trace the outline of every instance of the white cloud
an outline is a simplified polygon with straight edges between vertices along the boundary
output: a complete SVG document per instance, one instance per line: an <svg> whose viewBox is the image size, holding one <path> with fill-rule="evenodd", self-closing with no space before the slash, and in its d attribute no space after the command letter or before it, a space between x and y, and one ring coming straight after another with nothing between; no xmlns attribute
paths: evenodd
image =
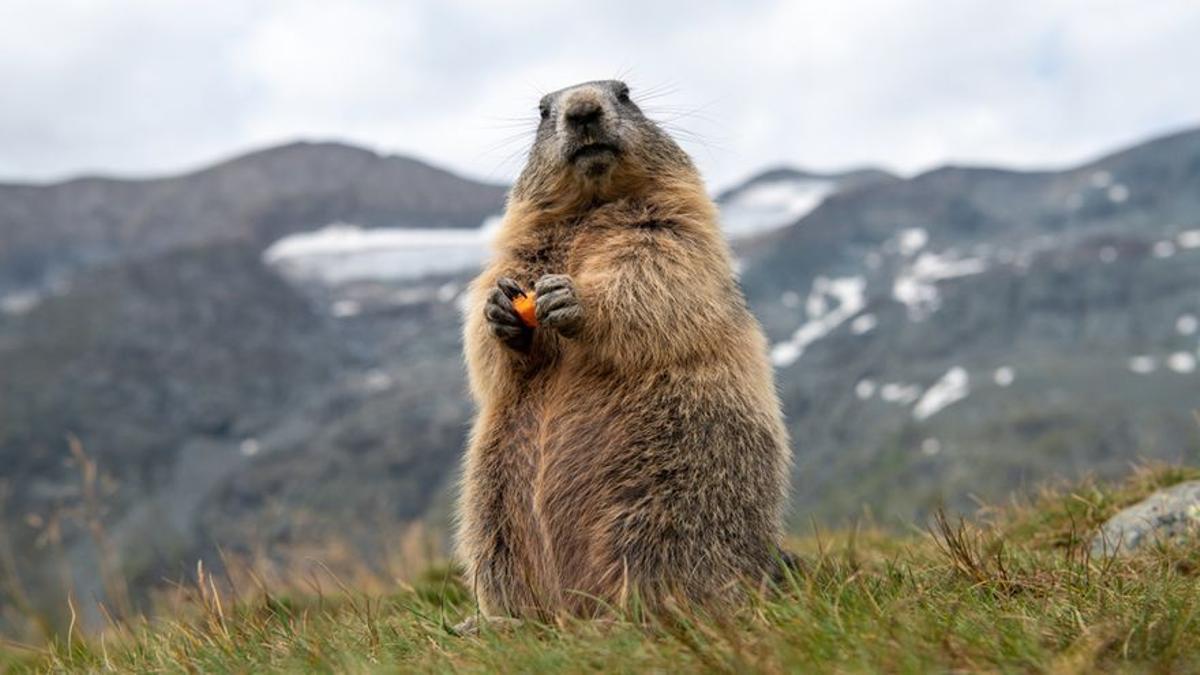
<svg viewBox="0 0 1200 675"><path fill-rule="evenodd" d="M625 74L638 91L666 85L670 90L647 106L705 141L683 140L716 188L773 162L832 168L871 162L910 172L946 162L999 163L1023 166L1064 165L1197 120L1200 92L1192 85L1185 64L1200 62L1200 4L1183 0L1150 3L1023 0L1007 3L929 3L916 0L856 0L839 3L750 2L698 9L690 2L559 3L548 0L437 2L235 2L22 0L0 4L0 81L7 87L0 113L0 177L50 179L86 171L145 173L184 169L256 146L300 138L338 138L429 159L475 176L507 181L517 171L524 147L515 120L530 120L539 93L581 80Z"/></svg>

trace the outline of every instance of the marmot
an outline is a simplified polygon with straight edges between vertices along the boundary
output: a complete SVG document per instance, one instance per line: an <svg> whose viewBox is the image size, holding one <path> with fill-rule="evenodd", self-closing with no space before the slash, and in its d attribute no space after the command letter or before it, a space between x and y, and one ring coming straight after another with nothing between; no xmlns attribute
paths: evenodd
<svg viewBox="0 0 1200 675"><path fill-rule="evenodd" d="M715 209L691 160L669 136L641 112L622 81L592 81L549 94L540 101L541 121L526 165L510 193L493 260L472 285L465 324L465 352L477 414L464 463L456 545L483 615L546 619L558 615L589 616L637 597L645 608L661 607L666 599L720 606L779 567L782 511L788 482L790 451L764 337L737 284ZM509 299L521 289L536 291L536 329L524 325Z"/></svg>

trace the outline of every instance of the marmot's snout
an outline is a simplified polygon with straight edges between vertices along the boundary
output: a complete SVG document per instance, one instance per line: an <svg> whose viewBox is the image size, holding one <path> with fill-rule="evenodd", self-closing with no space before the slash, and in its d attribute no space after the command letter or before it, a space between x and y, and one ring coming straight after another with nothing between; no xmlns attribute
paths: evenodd
<svg viewBox="0 0 1200 675"><path fill-rule="evenodd" d="M591 177L601 177L615 166L622 151L620 101L613 87L588 84L562 92L559 105L560 117L558 127L564 159L584 175Z"/></svg>
<svg viewBox="0 0 1200 675"><path fill-rule="evenodd" d="M645 183L644 177L675 175L699 180L688 157L668 135L646 116L631 98L630 87L617 79L581 83L544 95L539 102L540 119L528 162L514 188L514 194L530 198L539 192L543 199L570 201L576 197L590 202L600 198L611 200ZM575 191L568 194L562 190L569 183Z"/></svg>
<svg viewBox="0 0 1200 675"><path fill-rule="evenodd" d="M600 103L591 97L580 99L576 97L565 111L564 120L567 128L574 133L582 135L592 135L598 131L604 114L604 110Z"/></svg>

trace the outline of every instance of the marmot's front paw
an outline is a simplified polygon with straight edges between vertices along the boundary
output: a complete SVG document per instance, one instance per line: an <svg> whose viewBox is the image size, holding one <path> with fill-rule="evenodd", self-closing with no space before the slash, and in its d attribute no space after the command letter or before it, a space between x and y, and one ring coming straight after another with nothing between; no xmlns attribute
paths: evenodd
<svg viewBox="0 0 1200 675"><path fill-rule="evenodd" d="M489 329L493 335L514 350L524 351L529 348L532 338L532 329L524 325L504 289L511 287L520 288L511 279L499 279L498 286L489 293L485 304L484 313Z"/></svg>
<svg viewBox="0 0 1200 675"><path fill-rule="evenodd" d="M535 283L536 314L538 325L553 329L567 337L575 337L582 327L584 313L576 294L573 283L568 275L544 275Z"/></svg>

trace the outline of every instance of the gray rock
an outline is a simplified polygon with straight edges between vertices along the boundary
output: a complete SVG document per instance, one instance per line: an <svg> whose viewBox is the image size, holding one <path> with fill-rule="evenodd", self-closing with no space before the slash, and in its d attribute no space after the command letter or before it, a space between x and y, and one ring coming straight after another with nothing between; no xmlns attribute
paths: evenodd
<svg viewBox="0 0 1200 675"><path fill-rule="evenodd" d="M1200 533L1200 480L1183 483L1157 492L1146 499L1120 512L1107 521L1092 541L1092 555L1108 554L1127 555L1158 542L1178 541L1186 537Z"/></svg>

